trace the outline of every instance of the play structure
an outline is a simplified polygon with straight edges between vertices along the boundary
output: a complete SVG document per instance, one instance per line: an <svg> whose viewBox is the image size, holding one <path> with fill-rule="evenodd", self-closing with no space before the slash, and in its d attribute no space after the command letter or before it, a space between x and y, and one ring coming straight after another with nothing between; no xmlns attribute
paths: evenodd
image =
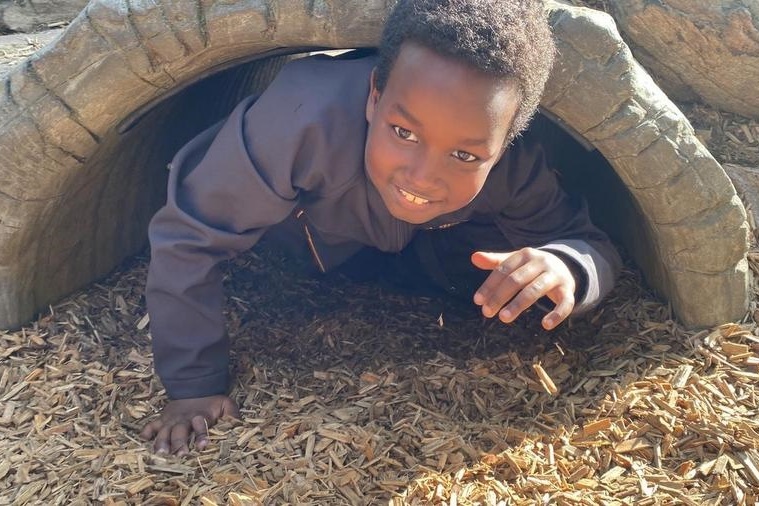
<svg viewBox="0 0 759 506"><path fill-rule="evenodd" d="M18 327L58 298L105 275L124 259L145 247L148 220L164 200L165 167L176 150L193 135L225 115L241 97L263 89L291 54L314 50L365 47L376 44L389 4L382 1L239 2L191 1L128 2L97 0L90 2L60 37L4 77L0 94L0 328ZM687 120L633 57L610 15L551 1L551 20L559 44L559 56L541 105L546 114L584 146L601 154L606 161L597 174L585 173L589 195L600 195L602 226L626 248L651 285L670 301L677 317L688 326L703 327L741 318L747 309L749 269L746 259L749 231L745 210L725 172L698 140Z"/></svg>

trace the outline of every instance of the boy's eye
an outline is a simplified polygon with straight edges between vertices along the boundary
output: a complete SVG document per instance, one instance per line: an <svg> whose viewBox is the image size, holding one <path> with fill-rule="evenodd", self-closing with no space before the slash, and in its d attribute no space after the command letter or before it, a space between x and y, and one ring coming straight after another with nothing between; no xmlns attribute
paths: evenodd
<svg viewBox="0 0 759 506"><path fill-rule="evenodd" d="M474 155L465 151L458 150L453 152L453 156L458 159L464 162L472 162L477 160L478 158Z"/></svg>
<svg viewBox="0 0 759 506"><path fill-rule="evenodd" d="M416 136L409 130L399 126L395 125L392 128L397 136L402 139L405 140L416 142Z"/></svg>

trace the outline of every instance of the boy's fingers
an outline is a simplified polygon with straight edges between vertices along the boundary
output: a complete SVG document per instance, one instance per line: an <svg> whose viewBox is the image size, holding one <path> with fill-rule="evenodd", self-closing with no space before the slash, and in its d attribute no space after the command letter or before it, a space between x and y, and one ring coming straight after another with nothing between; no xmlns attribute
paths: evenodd
<svg viewBox="0 0 759 506"><path fill-rule="evenodd" d="M483 306L487 305L492 306L498 302L499 295L497 293L501 288L504 282L504 276L508 277L523 264L522 256L517 254L508 254L504 259L503 254L498 254L483 252L477 252L472 256L473 262L476 266L475 258L487 256L491 260L493 255L503 259L501 261L488 264L493 272L483 283L477 290L474 296L474 303ZM507 298L500 297L500 304L492 310L488 317L493 316L497 310L511 298L517 291L513 291ZM485 266L484 259L479 266Z"/></svg>
<svg viewBox="0 0 759 506"><path fill-rule="evenodd" d="M145 426L140 433L140 438L146 441L151 440L156 434L162 425L160 419L156 419L145 425Z"/></svg>
<svg viewBox="0 0 759 506"><path fill-rule="evenodd" d="M517 252L494 252L478 251L472 254L471 259L472 263L477 267L484 270L494 270L504 261L515 254Z"/></svg>
<svg viewBox="0 0 759 506"><path fill-rule="evenodd" d="M498 314L499 310L510 301L539 276L540 272L536 265L528 263L512 271L508 274L495 273L491 275L493 282L492 288L488 287L489 292L485 294L483 305L483 314L487 317L492 317Z"/></svg>
<svg viewBox="0 0 759 506"><path fill-rule="evenodd" d="M526 284L516 295L499 313L499 318L506 323L510 323L516 319L522 312L530 307L534 304L541 298L554 288L555 278L549 273L543 272Z"/></svg>
<svg viewBox="0 0 759 506"><path fill-rule="evenodd" d="M524 248L514 252L498 253L479 251L474 253L471 258L473 264L482 269L492 269L492 273L478 289L474 296L474 302L482 307L483 315L489 318L498 315L500 319L506 323L511 323L521 314L543 297L550 294L550 298L556 303L556 307L543 318L543 326L547 329L553 329L569 316L574 307L574 292L568 288L562 280L561 270L546 260L546 254L531 248Z"/></svg>
<svg viewBox="0 0 759 506"><path fill-rule="evenodd" d="M171 448L170 453L178 455L186 455L189 451L190 424L186 423L178 423L173 426L171 430Z"/></svg>
<svg viewBox="0 0 759 506"><path fill-rule="evenodd" d="M170 444L171 429L171 425L167 424L163 424L157 432L154 442L153 448L156 453L169 453L171 449Z"/></svg>
<svg viewBox="0 0 759 506"><path fill-rule="evenodd" d="M228 416L238 419L242 418L241 417L238 406L235 402L228 398L223 402L222 408L221 417Z"/></svg>
<svg viewBox="0 0 759 506"><path fill-rule="evenodd" d="M206 418L200 415L196 415L198 416L193 417L191 422L192 428L195 434L195 446L199 449L203 449L207 446L208 442L208 424Z"/></svg>
<svg viewBox="0 0 759 506"><path fill-rule="evenodd" d="M575 303L574 296L568 289L561 289L561 294L559 299L556 303L555 308L544 317L542 321L543 327L547 330L552 330L566 319L571 313L574 308Z"/></svg>

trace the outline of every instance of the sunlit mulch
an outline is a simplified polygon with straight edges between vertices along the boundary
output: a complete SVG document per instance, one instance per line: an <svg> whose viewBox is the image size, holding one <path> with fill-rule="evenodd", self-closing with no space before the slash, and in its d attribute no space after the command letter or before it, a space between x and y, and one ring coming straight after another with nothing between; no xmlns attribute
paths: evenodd
<svg viewBox="0 0 759 506"><path fill-rule="evenodd" d="M243 421L217 426L210 449L183 458L155 456L137 436L141 426L166 400L153 374L142 294L146 263L140 258L110 279L66 300L23 331L0 334L0 455L0 504L362 504L386 503L505 504L751 504L759 494L759 429L756 388L759 372L759 340L754 323L688 333L669 318L668 308L648 294L633 271L626 271L618 289L598 314L551 333L539 331L535 313L512 327L482 319L473 307L444 299L402 294L391 288L352 282L342 278L315 279L293 272L288 262L265 250L239 259L228 267L229 327L234 340L237 380L233 395L243 408Z"/></svg>
<svg viewBox="0 0 759 506"><path fill-rule="evenodd" d="M62 29L54 29L35 34L24 34L0 35L0 80L17 64L25 58L32 55L50 41L56 36L61 33Z"/></svg>

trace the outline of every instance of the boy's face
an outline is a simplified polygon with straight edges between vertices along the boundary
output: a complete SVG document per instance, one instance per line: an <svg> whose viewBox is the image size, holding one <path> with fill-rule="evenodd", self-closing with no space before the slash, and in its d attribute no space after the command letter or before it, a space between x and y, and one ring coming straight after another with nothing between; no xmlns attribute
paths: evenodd
<svg viewBox="0 0 759 506"><path fill-rule="evenodd" d="M417 44L407 42L402 45L383 92L376 89L373 76L366 111L369 126L365 155L367 173L393 217L418 225L444 214L458 210L472 201L482 188L489 172L505 150L505 142L519 104L519 90L513 82L485 75L465 65Z"/></svg>

